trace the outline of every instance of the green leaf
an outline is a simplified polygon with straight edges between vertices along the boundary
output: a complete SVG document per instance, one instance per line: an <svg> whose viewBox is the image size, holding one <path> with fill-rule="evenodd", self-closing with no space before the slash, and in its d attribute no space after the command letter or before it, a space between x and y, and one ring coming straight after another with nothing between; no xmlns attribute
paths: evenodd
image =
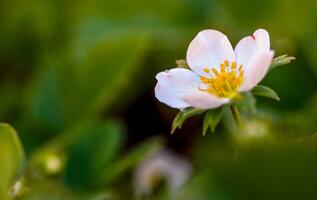
<svg viewBox="0 0 317 200"><path fill-rule="evenodd" d="M270 66L270 70L271 70L281 65L289 64L292 60L295 60L295 57L290 56L286 55L283 55L279 56L273 59L273 60Z"/></svg>
<svg viewBox="0 0 317 200"><path fill-rule="evenodd" d="M10 188L13 184L13 180L22 166L24 159L24 152L23 147L21 143L15 130L8 124L0 123L0 170L1 174L0 183L0 199L5 200L9 199L9 192Z"/></svg>
<svg viewBox="0 0 317 200"><path fill-rule="evenodd" d="M69 153L68 160L65 171L65 175L64 179L67 184L74 187L81 186L88 184L91 184L92 180L97 177L102 170L110 164L115 159L122 147L123 141L123 129L121 124L115 121L110 121L110 120L103 123L91 124L87 126L87 125L78 130L78 134L83 135L81 138L69 147Z"/></svg>
<svg viewBox="0 0 317 200"><path fill-rule="evenodd" d="M51 133L53 134L61 131L64 125L64 116L63 111L64 107L62 99L61 86L59 79L58 70L51 66L55 65L59 65L60 63L54 61L46 68L42 69L34 75L27 88L26 97L26 101L24 110L22 115L25 120L26 126L31 127L36 127L39 132L43 135L43 133ZM31 132L36 132L33 128Z"/></svg>
<svg viewBox="0 0 317 200"><path fill-rule="evenodd" d="M174 132L177 128L180 129L185 121L189 118L195 115L197 115L202 113L206 110L201 109L191 108L186 108L178 113L174 119L172 124L172 128L171 133L175 133Z"/></svg>
<svg viewBox="0 0 317 200"><path fill-rule="evenodd" d="M197 195L205 194L200 199L233 199L232 197L239 199L244 199L251 196L264 197L263 199L316 199L315 184L317 177L316 171L317 157L316 140L309 145L300 143L293 144L280 142L277 144L267 143L251 145L246 148L239 148L238 155L233 153L233 151L229 155L225 146L219 149L214 156L210 152L205 155L207 162L203 163L209 168L198 175L199 181L195 180L189 183L192 187L186 187L184 194L192 194L191 190L196 187ZM259 174L266 173L259 179ZM196 198L187 198L191 200Z"/></svg>
<svg viewBox="0 0 317 200"><path fill-rule="evenodd" d="M162 138L152 138L145 141L133 148L128 154L114 162L113 163L113 164L106 168L99 174L99 178L97 179L97 183L100 184L107 184L114 180L121 175L122 175L128 170L132 168L140 162L159 150L163 147L163 142Z"/></svg>
<svg viewBox="0 0 317 200"><path fill-rule="evenodd" d="M201 134L205 135L209 127L210 129L213 133L222 116L223 112L223 107L221 107L216 109L210 110L208 110L205 116L203 124L203 133Z"/></svg>
<svg viewBox="0 0 317 200"><path fill-rule="evenodd" d="M32 130L36 129L40 132L55 134L68 127L85 117L89 116L93 117L105 111L115 104L115 107L122 109L130 101L134 98L145 88L141 73L146 52L149 47L148 38L146 34L140 34L118 37L105 36L97 31L99 35L94 38L82 36L71 45L69 53L56 54L48 55L39 62L39 71L35 73L26 89L27 101L24 108L23 117L26 126Z"/></svg>
<svg viewBox="0 0 317 200"><path fill-rule="evenodd" d="M275 100L279 101L280 99L276 93L275 91L270 88L266 86L263 86L259 85L254 88L253 87L252 93L253 95L265 97L271 98Z"/></svg>
<svg viewBox="0 0 317 200"><path fill-rule="evenodd" d="M176 60L177 67L180 68L189 68L189 67L186 60L180 59L181 60Z"/></svg>

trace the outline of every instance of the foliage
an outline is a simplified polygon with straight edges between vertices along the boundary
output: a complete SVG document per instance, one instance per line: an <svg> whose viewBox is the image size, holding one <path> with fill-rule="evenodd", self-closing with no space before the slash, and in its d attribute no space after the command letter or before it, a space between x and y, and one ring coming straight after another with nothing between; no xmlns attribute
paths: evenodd
<svg viewBox="0 0 317 200"><path fill-rule="evenodd" d="M160 190L148 199L292 199L314 199L316 195L314 191L316 152L317 78L316 4L314 0L301 1L289 0L237 1L229 0L213 1L195 0L173 1L123 1L79 0L75 2L47 0L11 1L5 0L0 2L0 64L2 71L0 75L0 121L10 123L17 131L7 124L0 124L0 199L50 200L95 199L134 199L133 171L145 159L161 148L168 147L187 157L194 169L191 180L181 189L172 193ZM274 59L270 74L253 92L244 93L233 103L239 111L242 123L237 127L228 107L214 111L206 111L205 118L196 121L195 117L202 117L203 110L187 109L177 114L172 127L172 132L182 127L178 134L171 135L169 124L175 113L155 101L153 93L156 72L178 66L187 68L185 60L179 60L175 65L174 60L184 58L188 44L195 34L202 29L211 28L223 31L233 38L233 45L240 38L261 27L265 28L270 32L272 47L277 55L284 55ZM254 95L282 100L277 102L264 98L255 99ZM283 54L287 53L296 57L296 62L291 62L294 58ZM194 119L184 123L190 116ZM215 134L207 134L209 129ZM202 131L207 135L196 134ZM288 63L285 67L276 67Z"/></svg>
<svg viewBox="0 0 317 200"><path fill-rule="evenodd" d="M4 200L9 199L9 193L16 177L21 169L24 159L24 150L15 130L10 126L1 122L0 127L0 169L1 173L0 188L0 198Z"/></svg>

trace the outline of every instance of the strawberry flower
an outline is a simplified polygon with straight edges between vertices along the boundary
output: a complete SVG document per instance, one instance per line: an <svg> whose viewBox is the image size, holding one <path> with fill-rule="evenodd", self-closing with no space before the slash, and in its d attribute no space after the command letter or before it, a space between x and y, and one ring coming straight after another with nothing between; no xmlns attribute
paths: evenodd
<svg viewBox="0 0 317 200"><path fill-rule="evenodd" d="M202 109L213 109L229 103L238 93L252 90L265 76L268 71L274 55L274 51L270 50L270 41L268 32L263 29L258 29L251 35L240 40L234 49L232 47L227 37L222 33L216 30L207 29L202 31L197 34L188 47L186 59L190 69L182 68L175 68L156 74L157 83L155 90L155 96L160 102L164 103L173 108L184 109L190 107Z"/></svg>

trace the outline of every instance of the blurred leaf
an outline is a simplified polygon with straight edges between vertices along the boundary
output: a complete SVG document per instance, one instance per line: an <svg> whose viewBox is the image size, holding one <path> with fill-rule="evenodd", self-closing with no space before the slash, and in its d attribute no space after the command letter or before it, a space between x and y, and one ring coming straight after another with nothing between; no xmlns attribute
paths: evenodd
<svg viewBox="0 0 317 200"><path fill-rule="evenodd" d="M101 113L112 105L117 103L119 107L131 100L143 86L141 81L135 81L140 78L139 73L144 65L143 65L145 53L148 49L148 37L143 34L131 35L120 38L112 37L101 38L99 42L87 49L83 46L79 48L87 50L82 59L81 71L77 72L77 75L81 75L75 80L80 81L75 83L82 86L81 90L75 95L68 100L68 104L74 109L74 113L79 112L77 108L87 105L86 109L88 114L92 114ZM73 100L80 98L81 98L80 105L73 105ZM72 87L68 87L67 90L72 91ZM86 83L84 86L81 82Z"/></svg>
<svg viewBox="0 0 317 200"><path fill-rule="evenodd" d="M1 96L0 103L0 119L3 119L4 116L5 118L7 114L10 114L10 111L14 110L14 109L17 105L17 104L19 97L19 91L17 87L14 83L9 83L11 84L4 84L6 85L1 84L0 89L0 93L4 95Z"/></svg>
<svg viewBox="0 0 317 200"><path fill-rule="evenodd" d="M317 136L317 132L315 133L314 134L299 138L297 138L295 139L295 143L309 143L309 142L314 144L315 143L316 143Z"/></svg>
<svg viewBox="0 0 317 200"><path fill-rule="evenodd" d="M180 129L185 121L189 118L195 115L197 115L203 113L205 110L193 108L186 108L178 113L175 117L172 124L172 128L171 133L175 133L174 132L177 128Z"/></svg>
<svg viewBox="0 0 317 200"><path fill-rule="evenodd" d="M64 125L64 107L63 103L60 79L58 74L58 70L54 67L60 63L54 62L34 75L33 81L29 83L29 93L26 94L27 98L25 109L23 115L26 121L27 126L36 126L38 130L41 130L42 134L55 133L61 131Z"/></svg>
<svg viewBox="0 0 317 200"><path fill-rule="evenodd" d="M92 42L86 47L86 43L75 45L74 49L71 53L67 52L59 55L49 55L41 62L39 70L33 77L27 91L28 100L25 106L26 112L23 112L26 126L32 127L32 129L47 130L50 134L58 132L80 119L98 115L102 113L114 104L122 106L133 99L133 98L140 90L142 83L134 84L129 84L137 79L139 70L141 70L144 54L148 46L147 37L143 35L133 35L120 38L112 37L103 37L97 42ZM85 50L81 53L76 53L75 47ZM134 88L140 86L137 90Z"/></svg>
<svg viewBox="0 0 317 200"><path fill-rule="evenodd" d="M316 134L309 137L290 141L280 140L268 140L262 139L255 142L249 142L240 144L236 144L220 141L216 138L213 140L207 140L201 137L201 140L194 149L200 155L198 169L194 178L184 189L183 194L181 199L195 199L197 194L200 199L303 199L315 199L316 195L314 187L316 176L315 169L317 162ZM262 131L261 126L253 129L255 134ZM282 130L287 139L289 133ZM223 131L223 136L227 133ZM277 128L273 126L273 130Z"/></svg>
<svg viewBox="0 0 317 200"><path fill-rule="evenodd" d="M223 110L223 105L222 107L211 110L208 110L205 116L203 124L203 135L205 135L208 129L209 127L211 131L214 132L216 127L220 120L222 116Z"/></svg>
<svg viewBox="0 0 317 200"><path fill-rule="evenodd" d="M9 195L10 188L13 184L13 181L18 172L21 168L24 160L24 152L23 147L21 143L15 130L8 124L0 123L0 171L1 175L0 182L0 199L5 200L9 199L8 195Z"/></svg>
<svg viewBox="0 0 317 200"><path fill-rule="evenodd" d="M181 60L176 60L177 67L182 68L188 68L189 70L189 67L186 60L180 59Z"/></svg>
<svg viewBox="0 0 317 200"><path fill-rule="evenodd" d="M162 148L163 144L163 142L161 138L151 138L139 144L135 147L126 155L114 162L109 166L103 170L103 172L99 174L99 178L97 179L97 183L102 184L107 184L114 180L120 176L121 176L127 171L134 167L143 160L157 151Z"/></svg>
<svg viewBox="0 0 317 200"><path fill-rule="evenodd" d="M270 70L271 70L281 65L289 64L292 60L295 60L295 57L290 56L286 55L281 55L283 56L279 56L275 58L274 58L270 66Z"/></svg>
<svg viewBox="0 0 317 200"><path fill-rule="evenodd" d="M98 177L102 169L108 166L111 162L117 155L121 149L123 142L123 132L121 124L115 121L108 121L98 124L94 124L87 126L82 127L79 134L83 136L72 145L70 146L69 151L69 156L67 164L65 171L65 181L68 185L75 186L91 185L92 180Z"/></svg>
<svg viewBox="0 0 317 200"><path fill-rule="evenodd" d="M279 101L280 99L276 93L275 91L268 87L266 86L258 85L251 90L253 91L251 91L253 95L265 97L271 98L275 100Z"/></svg>
<svg viewBox="0 0 317 200"><path fill-rule="evenodd" d="M27 185L31 190L25 194L22 198L16 198L19 200L50 200L85 200L88 198L83 198L84 195L82 193L78 194L70 190L63 185L60 181L50 178L42 177L39 181L39 179L32 180L28 180Z"/></svg>
<svg viewBox="0 0 317 200"><path fill-rule="evenodd" d="M316 115L317 117L317 94L313 95L308 99L305 99L305 104L304 104L302 109L298 110L295 110L291 112L287 112L282 114L280 114L279 118L293 130L296 130L293 126L301 127L304 134L305 135L301 135L302 137L306 135L306 136L311 134L311 133L316 131L316 126L317 120ZM301 131L296 131L297 134ZM283 128L286 129L286 127Z"/></svg>
<svg viewBox="0 0 317 200"><path fill-rule="evenodd" d="M215 162L211 168L212 172L207 175L211 181L204 184L213 184L215 190L221 190L231 197L239 199L315 199L317 196L314 187L314 183L317 177L315 172L315 168L317 161L316 146L314 141L310 146L303 144L289 145L291 144L274 145L266 144L262 146L256 145L255 146L243 151L240 148L239 156L232 159L224 158ZM217 193L218 191L213 191Z"/></svg>

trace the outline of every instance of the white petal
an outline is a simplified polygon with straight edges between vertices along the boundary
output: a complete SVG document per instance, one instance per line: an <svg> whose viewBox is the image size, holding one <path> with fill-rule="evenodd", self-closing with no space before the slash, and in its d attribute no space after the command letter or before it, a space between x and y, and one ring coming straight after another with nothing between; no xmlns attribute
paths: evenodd
<svg viewBox="0 0 317 200"><path fill-rule="evenodd" d="M184 101L191 105L191 106L196 108L207 109L216 108L220 106L229 102L231 100L224 98L220 98L210 94L209 93L197 90L183 97Z"/></svg>
<svg viewBox="0 0 317 200"><path fill-rule="evenodd" d="M272 61L274 55L274 51L268 51L270 52L261 53L254 57L253 58L249 63L247 70L245 72L244 77L244 81L240 88L239 87L239 91L246 91L250 90L258 84L265 76L268 71L270 65Z"/></svg>
<svg viewBox="0 0 317 200"><path fill-rule="evenodd" d="M254 32L252 36L248 36L244 38L239 41L235 48L235 53L236 61L238 65L242 64L244 67L244 69L248 68L249 62L260 53L268 52L270 49L270 40L269 35L267 31L263 29L259 29Z"/></svg>
<svg viewBox="0 0 317 200"><path fill-rule="evenodd" d="M182 68L175 68L170 70L158 73L155 78L158 80L157 84L155 88L155 95L157 99L161 102L166 104L171 107L181 109L188 107L190 107L190 105L182 99L183 96L199 88L200 82L199 76L192 72L191 70Z"/></svg>
<svg viewBox="0 0 317 200"><path fill-rule="evenodd" d="M226 60L230 62L235 61L235 57L233 49L227 37L222 33L218 31L209 29L210 30L204 30L198 33L196 37L192 41L189 46L187 52L187 61L191 69L196 73L202 76L208 75L203 70L203 68L210 67L214 67L221 68L218 66Z"/></svg>

